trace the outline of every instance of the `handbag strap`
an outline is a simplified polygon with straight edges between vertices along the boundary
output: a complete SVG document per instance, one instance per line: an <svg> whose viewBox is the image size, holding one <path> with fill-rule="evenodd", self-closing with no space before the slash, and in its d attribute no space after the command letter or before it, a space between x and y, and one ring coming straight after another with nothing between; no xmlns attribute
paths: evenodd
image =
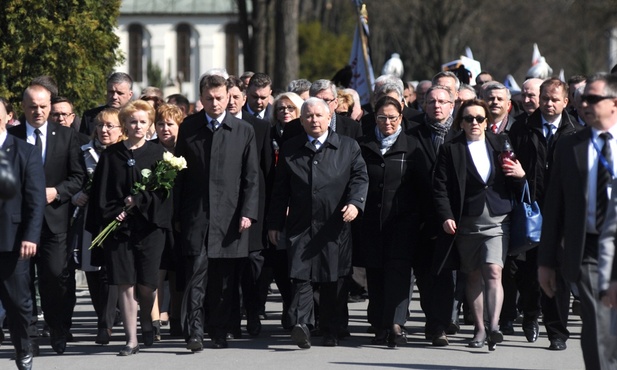
<svg viewBox="0 0 617 370"><path fill-rule="evenodd" d="M523 203L526 199L526 203L531 204L531 201L529 187L527 180L525 180L525 182L522 193L520 202Z"/></svg>

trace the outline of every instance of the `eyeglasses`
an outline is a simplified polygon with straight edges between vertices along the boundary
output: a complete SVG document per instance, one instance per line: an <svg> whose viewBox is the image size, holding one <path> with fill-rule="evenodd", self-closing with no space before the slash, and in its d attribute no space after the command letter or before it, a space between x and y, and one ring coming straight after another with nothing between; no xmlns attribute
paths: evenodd
<svg viewBox="0 0 617 370"><path fill-rule="evenodd" d="M613 96L604 96L587 94L583 94L582 96L581 94L581 102L585 102L590 105L594 105L600 102L601 101L609 99L614 99L617 97Z"/></svg>
<svg viewBox="0 0 617 370"><path fill-rule="evenodd" d="M384 123L388 121L393 122L397 121L401 116L401 115L396 116L392 116L378 115L380 116L376 116L376 121L380 123Z"/></svg>
<svg viewBox="0 0 617 370"><path fill-rule="evenodd" d="M471 116L467 115L469 116L463 116L462 118L465 122L469 123L473 123L474 121L474 120L479 124L483 123L486 119L486 117L482 116Z"/></svg>
<svg viewBox="0 0 617 370"><path fill-rule="evenodd" d="M452 101L440 100L430 100L426 102L428 103L426 104L431 105L437 105L442 106L447 104L451 104L453 103Z"/></svg>
<svg viewBox="0 0 617 370"><path fill-rule="evenodd" d="M60 118L66 118L71 116L75 114L73 113L66 113L54 112L56 113L51 113L51 115L52 117L57 119Z"/></svg>
<svg viewBox="0 0 617 370"><path fill-rule="evenodd" d="M122 127L118 125L101 124L97 124L96 127L97 129L101 130L105 129L109 130L113 130L115 128Z"/></svg>
<svg viewBox="0 0 617 370"><path fill-rule="evenodd" d="M328 104L329 104L335 101L337 99L335 98L331 99L327 99L323 98L322 100L324 101Z"/></svg>
<svg viewBox="0 0 617 370"><path fill-rule="evenodd" d="M277 108L277 111L282 113L283 112L287 111L288 112L292 112L296 111L296 107L292 106L281 106Z"/></svg>

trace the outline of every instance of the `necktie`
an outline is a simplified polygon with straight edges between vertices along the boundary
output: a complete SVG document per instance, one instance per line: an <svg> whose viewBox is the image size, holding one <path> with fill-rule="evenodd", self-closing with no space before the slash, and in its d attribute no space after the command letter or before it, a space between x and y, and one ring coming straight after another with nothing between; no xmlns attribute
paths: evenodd
<svg viewBox="0 0 617 370"><path fill-rule="evenodd" d="M42 134L40 130L38 128L34 130L35 136L35 146L39 148L41 151L41 153L43 149L42 142L40 136Z"/></svg>
<svg viewBox="0 0 617 370"><path fill-rule="evenodd" d="M253 113L254 117L259 118L260 118L259 113L260 112L255 112Z"/></svg>
<svg viewBox="0 0 617 370"><path fill-rule="evenodd" d="M496 134L497 134L498 131L498 127L496 123L493 123L491 126L491 131Z"/></svg>
<svg viewBox="0 0 617 370"><path fill-rule="evenodd" d="M215 119L214 119L211 121L212 129L213 132L217 130L219 126L219 122Z"/></svg>
<svg viewBox="0 0 617 370"><path fill-rule="evenodd" d="M311 143L317 151L319 143L318 139L313 139L312 141L311 139Z"/></svg>
<svg viewBox="0 0 617 370"><path fill-rule="evenodd" d="M552 143L552 140L554 136L553 129L553 125L549 123L545 123L544 126L546 127L547 131L546 137L547 147L550 147Z"/></svg>
<svg viewBox="0 0 617 370"><path fill-rule="evenodd" d="M603 139L604 143L600 154L606 159L606 162L602 161L599 157L598 162L596 197L596 229L600 232L605 219L608 203L608 199L607 188L611 180L611 175L606 165L612 168L613 162L612 153L609 142L612 137L611 134L605 132L598 136Z"/></svg>

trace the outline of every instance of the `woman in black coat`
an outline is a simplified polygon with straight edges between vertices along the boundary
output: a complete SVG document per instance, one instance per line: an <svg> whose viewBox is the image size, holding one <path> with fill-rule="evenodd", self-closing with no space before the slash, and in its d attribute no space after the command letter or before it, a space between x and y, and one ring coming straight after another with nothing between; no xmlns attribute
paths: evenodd
<svg viewBox="0 0 617 370"><path fill-rule="evenodd" d="M126 127L128 139L110 146L102 153L94 174L87 224L88 230L94 234L115 219L121 222L117 230L104 241L103 245L109 281L113 285L118 285L119 299L124 327L127 338L126 346L120 351L121 357L139 352L137 337L137 310L139 302L141 314L140 318L143 342L147 346L153 345L154 337L151 314L158 281L158 273L161 255L165 244L165 232L171 228L171 201L162 190L152 191L143 191L131 196L131 191L135 182L143 181L141 173L143 169L154 169L157 162L163 158L164 148L160 145L146 141L146 134L155 117L154 109L147 102L133 101L123 107L119 114L119 121Z"/></svg>
<svg viewBox="0 0 617 370"><path fill-rule="evenodd" d="M521 189L525 173L519 162L506 159L500 164L499 156L506 138L486 131L487 120L492 121L490 112L485 102L476 99L463 102L453 123L465 132L444 145L440 152L433 179L436 211L443 229L436 247L444 252L445 260L455 244L461 261L461 271L467 273L466 295L473 311L475 322L475 334L468 346L480 349L488 339L489 350L494 350L496 344L504 339L497 327L503 301L503 288L501 284L501 274L508 247L509 233L509 220L515 188ZM486 301L488 328L484 323L484 301Z"/></svg>
<svg viewBox="0 0 617 370"><path fill-rule="evenodd" d="M386 95L376 103L376 127L359 140L363 158L366 162L369 179L369 187L364 214L355 227L356 244L359 248L360 254L366 268L369 294L368 320L377 331L372 344L386 344L390 347L406 343L406 336L402 329L407 316L411 275L411 263L412 249L418 237L421 190L424 186L419 181L425 181L428 171L416 138L404 133L401 124L403 120L401 103L393 98Z"/></svg>

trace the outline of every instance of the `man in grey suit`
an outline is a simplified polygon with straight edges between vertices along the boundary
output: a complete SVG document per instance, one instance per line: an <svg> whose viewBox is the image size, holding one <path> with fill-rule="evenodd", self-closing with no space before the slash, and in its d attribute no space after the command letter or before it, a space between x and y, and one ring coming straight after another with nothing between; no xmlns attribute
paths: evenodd
<svg viewBox="0 0 617 370"><path fill-rule="evenodd" d="M610 310L599 302L600 294L598 287L598 235L604 225L610 190L609 183L615 172L615 154L617 150L617 75L596 74L589 79L582 97L583 114L589 127L563 138L557 143L551 175L545 197L542 238L538 251L538 281L547 296L552 297L558 292L557 275L556 269L569 281L577 284L581 302L583 326L581 339L584 361L587 369L615 369L617 365L617 340L609 334Z"/></svg>

